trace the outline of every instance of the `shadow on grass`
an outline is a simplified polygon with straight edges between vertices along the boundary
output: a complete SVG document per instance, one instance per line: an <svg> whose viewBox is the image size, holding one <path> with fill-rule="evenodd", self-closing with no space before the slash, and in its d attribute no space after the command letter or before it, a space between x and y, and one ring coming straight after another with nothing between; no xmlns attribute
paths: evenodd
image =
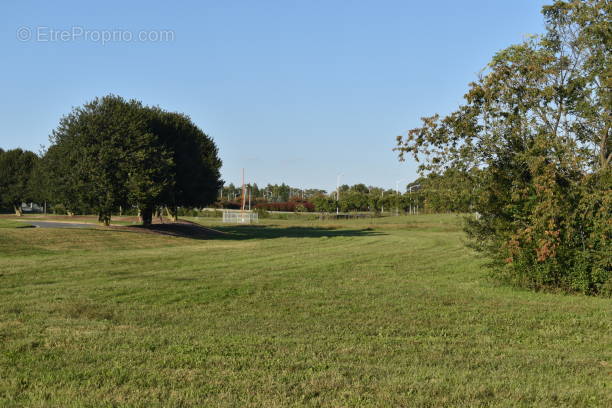
<svg viewBox="0 0 612 408"><path fill-rule="evenodd" d="M178 223L162 224L156 224L149 226L137 226L121 227L116 230L151 233L192 239L207 240L213 239L222 240L237 240L260 239L289 238L324 238L384 235L384 233L367 229L340 229L320 227L274 227L255 225L244 225L220 226L213 229L205 227L195 223L183 222Z"/></svg>
<svg viewBox="0 0 612 408"><path fill-rule="evenodd" d="M288 227L274 227L254 225L246 225L244 226L225 226L217 227L216 230L223 233L222 237L226 239L262 239L285 238L316 238L353 237L385 235L383 232L373 230L368 228L360 229L338 229L326 227L302 227L298 226Z"/></svg>

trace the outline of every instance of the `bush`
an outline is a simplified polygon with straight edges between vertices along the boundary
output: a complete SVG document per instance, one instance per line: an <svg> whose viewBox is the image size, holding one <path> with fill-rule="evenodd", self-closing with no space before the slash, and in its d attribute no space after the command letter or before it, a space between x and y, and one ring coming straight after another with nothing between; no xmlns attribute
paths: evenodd
<svg viewBox="0 0 612 408"><path fill-rule="evenodd" d="M506 208L515 208L515 219L498 217L498 212L479 209L483 217L468 219L466 229L474 247L485 252L493 259L494 275L509 283L537 290L548 289L589 294L610 296L609 289L612 285L612 249L609 243L612 236L612 223L609 216L609 210L612 206L612 194L609 189L611 172L590 175L567 182L554 167L547 165L545 170L532 169L534 187L527 184L525 191L533 190L532 200L521 200L520 194L515 201L504 204Z"/></svg>
<svg viewBox="0 0 612 408"><path fill-rule="evenodd" d="M258 217L262 219L265 218L269 218L270 216L270 214L265 208L259 207L256 206L255 211L258 215Z"/></svg>
<svg viewBox="0 0 612 408"><path fill-rule="evenodd" d="M62 204L56 204L51 207L53 214L60 215L65 215L67 214L67 210L65 206Z"/></svg>
<svg viewBox="0 0 612 408"><path fill-rule="evenodd" d="M199 209L193 208L179 207L177 210L177 215L180 216L197 217L200 213Z"/></svg>

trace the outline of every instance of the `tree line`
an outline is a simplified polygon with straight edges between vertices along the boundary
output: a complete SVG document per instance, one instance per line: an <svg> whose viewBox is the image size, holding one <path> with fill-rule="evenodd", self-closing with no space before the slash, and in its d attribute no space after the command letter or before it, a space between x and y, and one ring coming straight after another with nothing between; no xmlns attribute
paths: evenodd
<svg viewBox="0 0 612 408"><path fill-rule="evenodd" d="M610 50L612 46L612 32L609 21L612 3L605 0L556 1L543 9L547 32L498 52L477 80L470 84L464 103L454 112L444 117L436 115L422 119L422 125L397 138L400 160L409 155L421 162L420 172L434 182L441 175L453 175L470 180L472 209L480 215L468 221L466 228L475 248L484 252L493 260L498 276L513 283L535 289L552 288L589 294L612 293L611 205L612 197L610 110L612 103L610 81Z"/></svg>
<svg viewBox="0 0 612 408"><path fill-rule="evenodd" d="M396 190L366 185L361 183L350 186L346 184L339 186L338 193L314 188L304 189L284 184L269 184L261 188L255 183L245 185L247 203L251 204L251 209L262 209L270 211L323 212L360 212L393 213L421 212L432 213L448 212L465 213L471 210L472 179L456 172L449 171L444 174L420 178L406 186L406 193L400 193ZM21 213L21 202L54 203L50 208L55 212L78 214L100 213L94 202L78 199L74 189L65 188L69 178L61 175L62 167L51 162L63 160L54 151L55 143L42 157L32 152L15 149L5 156L0 148L0 172L3 176L1 180L13 182L4 186L0 180L0 208ZM241 209L242 187L231 183L221 187L215 201L210 193L204 201L172 201L170 205L162 200L154 201L150 204L145 200L124 200L122 204L111 206L112 212L130 213L130 208L138 208L144 223L150 223L152 210L159 211L167 206L171 216L175 215L177 206L192 208L209 205L218 208ZM110 212L101 218L102 222L106 217L110 222ZM163 181L158 183L158 188L164 188ZM133 184L127 184L128 189L133 188Z"/></svg>
<svg viewBox="0 0 612 408"><path fill-rule="evenodd" d="M439 190L426 191L415 187L412 192L400 193L395 190L365 185L361 183L350 186L346 184L339 186L338 192L334 191L328 193L322 189L302 189L283 184L269 184L264 188L258 188L256 184L245 184L246 201L251 203L251 208L273 211L301 211L335 212L337 209L342 212L391 212L395 211L403 213L418 209L427 212L458 212L467 211L467 206L462 207L456 206L449 207L448 202L433 197L439 195ZM234 209L241 208L242 188L231 184L221 189L219 198L214 206L218 208L225 208ZM444 207L437 204L444 202ZM445 196L450 193L445 191Z"/></svg>
<svg viewBox="0 0 612 408"><path fill-rule="evenodd" d="M19 215L21 203L31 201L61 203L69 213L96 213L101 224L109 225L113 213L128 207L137 208L143 224L150 225L154 213L164 209L172 218L176 218L178 206L205 206L215 201L222 182L220 178L221 161L214 141L193 123L187 115L166 111L158 107L149 107L136 100L126 100L116 95L108 95L76 108L61 119L58 126L51 134L49 148L40 155L18 149L0 152L0 202L5 207L12 207Z"/></svg>
<svg viewBox="0 0 612 408"><path fill-rule="evenodd" d="M293 187L284 183L278 184L271 184L269 183L265 186L260 187L257 183L245 183L246 194L254 200L264 200L267 202L288 202L293 198L298 197L303 200L307 200L317 195L326 193L326 191L321 189L304 189L297 187ZM228 186L224 185L219 193L219 202L240 200L242 195L242 186L231 183Z"/></svg>

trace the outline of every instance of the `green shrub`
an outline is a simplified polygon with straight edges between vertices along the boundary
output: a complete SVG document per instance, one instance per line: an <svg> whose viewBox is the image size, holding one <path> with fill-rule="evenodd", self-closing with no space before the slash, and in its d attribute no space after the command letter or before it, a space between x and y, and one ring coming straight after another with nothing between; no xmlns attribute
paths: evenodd
<svg viewBox="0 0 612 408"><path fill-rule="evenodd" d="M51 207L53 214L60 215L65 215L67 214L67 210L65 206L62 204L56 204Z"/></svg>
<svg viewBox="0 0 612 408"><path fill-rule="evenodd" d="M262 219L271 217L270 216L270 212L266 210L267 209L261 207L257 207L256 209L255 207L255 211L258 215L258 218Z"/></svg>

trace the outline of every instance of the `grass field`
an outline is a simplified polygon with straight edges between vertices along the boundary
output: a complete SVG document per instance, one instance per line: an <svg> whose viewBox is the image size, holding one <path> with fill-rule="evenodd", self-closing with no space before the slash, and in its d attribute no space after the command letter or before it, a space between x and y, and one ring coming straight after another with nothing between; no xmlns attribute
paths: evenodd
<svg viewBox="0 0 612 408"><path fill-rule="evenodd" d="M612 337L610 319L611 299L535 293L500 286L489 280L480 260L463 246L458 216L395 217L353 221L272 221L254 226L223 226L214 220L202 221L229 234L209 239L194 239L102 229L59 229L15 228L20 223L5 217L0 223L0 295L0 407L37 407L118 406L151 407L232 406L273 407L296 406L398 406L603 407L612 405Z"/></svg>

